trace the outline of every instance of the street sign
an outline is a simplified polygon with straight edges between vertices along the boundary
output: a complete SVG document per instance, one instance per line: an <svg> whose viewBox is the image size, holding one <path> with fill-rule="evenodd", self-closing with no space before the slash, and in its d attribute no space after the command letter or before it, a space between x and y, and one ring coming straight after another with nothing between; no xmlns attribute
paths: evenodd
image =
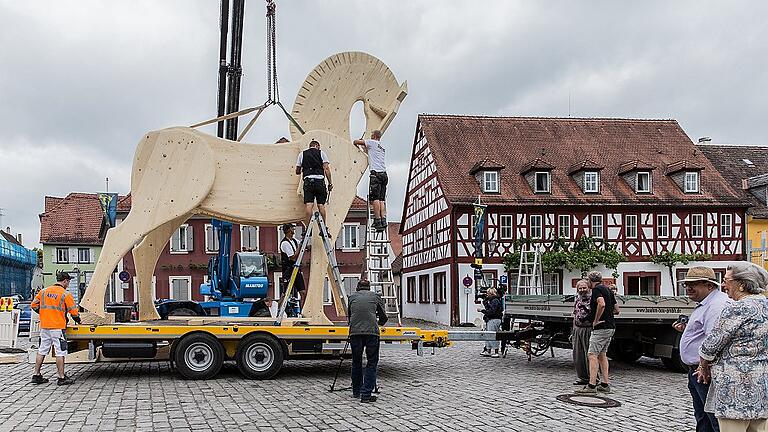
<svg viewBox="0 0 768 432"><path fill-rule="evenodd" d="M464 286L467 287L471 286L473 281L469 276L465 276L467 277L463 278L463 282L462 280Z"/></svg>
<svg viewBox="0 0 768 432"><path fill-rule="evenodd" d="M476 268L474 271L474 278L477 280L481 280L483 279L483 275L482 270Z"/></svg>
<svg viewBox="0 0 768 432"><path fill-rule="evenodd" d="M507 284L508 280L508 279L507 275L501 275L499 278L500 285L501 284Z"/></svg>
<svg viewBox="0 0 768 432"><path fill-rule="evenodd" d="M126 271L121 271L118 276L121 282L128 282L130 279L130 274Z"/></svg>

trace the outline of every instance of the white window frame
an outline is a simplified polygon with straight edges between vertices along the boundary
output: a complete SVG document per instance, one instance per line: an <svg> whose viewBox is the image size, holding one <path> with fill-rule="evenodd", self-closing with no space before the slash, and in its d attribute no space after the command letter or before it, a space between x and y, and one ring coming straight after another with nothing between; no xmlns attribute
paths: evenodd
<svg viewBox="0 0 768 432"><path fill-rule="evenodd" d="M534 173L534 193L551 193L551 173L547 171L538 171ZM546 190L538 190L538 183L537 178L538 180L539 175L546 175Z"/></svg>
<svg viewBox="0 0 768 432"><path fill-rule="evenodd" d="M558 215L558 236L562 239L571 240L571 223L572 219L571 215ZM565 229L565 235L563 235L564 227ZM565 221L567 223L562 223Z"/></svg>
<svg viewBox="0 0 768 432"><path fill-rule="evenodd" d="M189 224L182 224L173 234L178 234L179 238L179 249L174 251L173 246L173 238L169 243L169 249L171 254L184 254L189 253L187 242L188 238L188 234ZM181 248L182 240L184 244L184 248ZM181 234L182 228L184 232L183 237Z"/></svg>
<svg viewBox="0 0 768 432"><path fill-rule="evenodd" d="M720 215L720 237L733 237L733 215L728 213L724 213Z"/></svg>
<svg viewBox="0 0 768 432"><path fill-rule="evenodd" d="M584 193L599 193L600 185L600 180L599 171L585 171L583 178L583 189ZM587 178L592 177L591 180Z"/></svg>
<svg viewBox="0 0 768 432"><path fill-rule="evenodd" d="M591 214L590 217L590 237L602 239L604 238L605 229L604 224L604 218L602 214ZM600 227L599 235L595 235L595 229L596 225ZM599 219L599 224L594 222Z"/></svg>
<svg viewBox="0 0 768 432"><path fill-rule="evenodd" d="M208 231L210 229L212 233L212 238L215 246L218 239L217 230L210 224L205 224L205 254L217 254L219 248L213 249L209 246L211 246L209 242Z"/></svg>
<svg viewBox="0 0 768 432"><path fill-rule="evenodd" d="M665 214L659 214L656 216L657 220L656 234L657 238L669 238L669 215ZM662 219L664 222L662 225ZM663 234L662 231L662 226L663 228Z"/></svg>
<svg viewBox="0 0 768 432"><path fill-rule="evenodd" d="M543 215L529 215L529 237L532 239L543 239ZM538 235L534 234L534 229L538 229ZM534 224L534 220L538 220L538 224ZM535 225L539 225L536 228Z"/></svg>
<svg viewBox="0 0 768 432"><path fill-rule="evenodd" d="M65 248L57 247L55 249L56 263L69 263L69 248ZM61 255L62 251L65 255L65 258L63 259L62 260Z"/></svg>
<svg viewBox="0 0 768 432"><path fill-rule="evenodd" d="M650 171L641 171L636 173L635 184L635 189L636 193L651 193L652 189L652 177ZM640 189L640 183L639 178L640 180L641 175L647 177L647 189Z"/></svg>
<svg viewBox="0 0 768 432"><path fill-rule="evenodd" d="M169 276L169 290L168 295L169 299L174 299L173 294L173 280L186 280L188 283L188 300L192 300L192 280L191 276Z"/></svg>
<svg viewBox="0 0 768 432"><path fill-rule="evenodd" d="M91 263L91 249L89 248L77 248L77 262L80 263ZM87 252L87 260L82 260L81 255L82 250Z"/></svg>
<svg viewBox="0 0 768 432"><path fill-rule="evenodd" d="M703 238L704 234L704 215L699 213L695 214L691 214L690 233L692 238ZM697 224L697 218L701 222ZM698 227L698 235L696 231Z"/></svg>
<svg viewBox="0 0 768 432"><path fill-rule="evenodd" d="M700 188L699 181L699 172L695 171L689 171L685 172L684 181L684 193L698 193Z"/></svg>
<svg viewBox="0 0 768 432"><path fill-rule="evenodd" d="M359 226L360 228L360 223L344 223L342 233L342 252L358 251L362 248L361 245L362 244L359 237L360 231ZM349 239L347 233L348 227L353 227L354 234L355 238L355 245L347 244Z"/></svg>
<svg viewBox="0 0 768 432"><path fill-rule="evenodd" d="M505 240L510 240L514 238L513 224L514 216L512 215L500 215L500 239ZM508 234L505 233L505 230L508 230Z"/></svg>
<svg viewBox="0 0 768 432"><path fill-rule="evenodd" d="M483 171L483 192L488 193L496 193L500 192L499 175L499 171Z"/></svg>
<svg viewBox="0 0 768 432"><path fill-rule="evenodd" d="M625 238L629 238L634 239L638 238L638 225L637 227L638 220L638 216L634 215L627 214L625 217L625 223L624 230Z"/></svg>
<svg viewBox="0 0 768 432"><path fill-rule="evenodd" d="M258 226L244 225L240 225L240 250L244 252L244 236L243 234L246 228L254 228L255 232L255 242L256 248L252 249L249 249L249 251L259 251L260 230ZM277 239L282 239L279 235Z"/></svg>
<svg viewBox="0 0 768 432"><path fill-rule="evenodd" d="M560 273L542 273L542 284L543 294L558 295L562 292L562 288L560 285Z"/></svg>

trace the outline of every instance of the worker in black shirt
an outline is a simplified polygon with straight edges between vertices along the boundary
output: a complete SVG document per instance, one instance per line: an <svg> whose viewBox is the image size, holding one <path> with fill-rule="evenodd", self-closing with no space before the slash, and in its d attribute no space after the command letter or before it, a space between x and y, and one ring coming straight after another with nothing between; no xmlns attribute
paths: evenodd
<svg viewBox="0 0 768 432"><path fill-rule="evenodd" d="M320 145L318 141L312 140L309 145L309 148L299 153L296 164L295 171L296 175L303 175L303 188L304 198L307 220L306 226L309 227L313 211L313 205L316 200L318 209L324 221L327 223L326 211L325 207L329 193L333 188L328 158L324 151L320 150ZM326 189L326 179L328 184ZM330 237L329 233L326 234Z"/></svg>
<svg viewBox="0 0 768 432"><path fill-rule="evenodd" d="M583 388L575 391L579 394L611 393L609 373L609 362L607 356L607 351L616 328L614 316L620 312L614 295L609 288L602 283L602 276L600 272L594 271L587 275L592 289L589 318L592 322L592 332L590 336L588 352L589 372L589 383ZM599 371L601 382L597 383Z"/></svg>

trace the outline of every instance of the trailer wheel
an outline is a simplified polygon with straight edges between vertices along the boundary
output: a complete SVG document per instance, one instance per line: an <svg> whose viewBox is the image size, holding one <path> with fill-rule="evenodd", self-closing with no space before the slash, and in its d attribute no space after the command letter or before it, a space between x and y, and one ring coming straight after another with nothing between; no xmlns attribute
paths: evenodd
<svg viewBox="0 0 768 432"><path fill-rule="evenodd" d="M224 350L221 344L216 338L209 334L203 333L193 333L182 338L178 343L174 350L174 358L177 369L182 376L187 379L208 379L218 374L223 364L224 358Z"/></svg>
<svg viewBox="0 0 768 432"><path fill-rule="evenodd" d="M281 370L284 358L283 349L279 341L273 337L262 334L255 334L245 338L239 343L236 355L236 361L238 368L244 376L250 379L269 379L273 377Z"/></svg>

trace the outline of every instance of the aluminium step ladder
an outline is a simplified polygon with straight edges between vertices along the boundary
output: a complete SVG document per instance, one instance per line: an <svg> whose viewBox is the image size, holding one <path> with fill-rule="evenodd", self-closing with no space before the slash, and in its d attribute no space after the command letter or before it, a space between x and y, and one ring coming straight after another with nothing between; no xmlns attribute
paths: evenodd
<svg viewBox="0 0 768 432"><path fill-rule="evenodd" d="M374 217L371 205L369 200L368 207L368 219L366 229L366 264L365 273L373 291L379 293L384 301L386 314L390 318L396 317L398 326L402 325L399 303L399 299L394 280L392 269L392 258L388 227L385 227L383 231L377 231L373 226Z"/></svg>
<svg viewBox="0 0 768 432"><path fill-rule="evenodd" d="M540 246L524 246L521 248L516 291L516 295L536 295L543 294L543 278L541 262L541 251Z"/></svg>
<svg viewBox="0 0 768 432"><path fill-rule="evenodd" d="M334 244L332 243L327 235L328 231L327 227L318 210L314 212L300 245L301 249L293 268L290 279L280 302L275 325L280 325L285 315L286 310L305 253L313 232L313 223L317 225L320 231L325 253L328 258L331 275L334 279L345 308L347 307L348 299L346 292L343 288L339 267L335 254Z"/></svg>

